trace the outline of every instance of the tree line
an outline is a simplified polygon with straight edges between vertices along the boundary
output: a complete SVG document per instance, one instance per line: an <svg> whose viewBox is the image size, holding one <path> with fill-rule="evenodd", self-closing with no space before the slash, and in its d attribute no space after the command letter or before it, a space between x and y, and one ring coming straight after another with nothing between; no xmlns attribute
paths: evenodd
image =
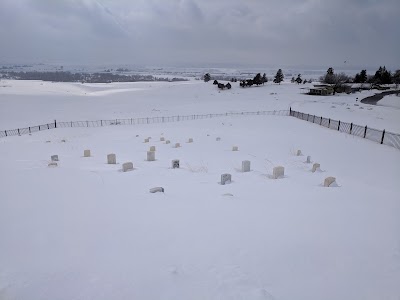
<svg viewBox="0 0 400 300"><path fill-rule="evenodd" d="M150 75L127 75L115 74L107 72L103 73L72 73L68 71L45 72L35 71L20 72L10 71L0 71L2 73L1 78L5 79L24 80L37 80L59 82L65 82L100 83L123 82L153 81L187 81L187 79L179 78L167 78L157 77Z"/></svg>

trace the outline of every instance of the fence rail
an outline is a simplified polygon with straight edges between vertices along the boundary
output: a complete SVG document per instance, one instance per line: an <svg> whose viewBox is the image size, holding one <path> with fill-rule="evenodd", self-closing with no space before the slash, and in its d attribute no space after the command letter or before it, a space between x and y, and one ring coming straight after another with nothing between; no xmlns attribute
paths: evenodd
<svg viewBox="0 0 400 300"><path fill-rule="evenodd" d="M89 127L96 127L118 125L133 125L148 124L161 123L176 122L192 120L206 119L229 116L243 116L266 115L289 116L289 110L276 110L274 111L239 112L229 112L217 114L200 114L177 116L151 117L140 118L120 119L106 120L84 121L79 121L59 122L55 121L51 123L40 125L24 128L15 129L0 131L0 138L11 136L17 136L26 134L30 134L35 132L52 129L59 128Z"/></svg>
<svg viewBox="0 0 400 300"><path fill-rule="evenodd" d="M369 126L361 126L356 124L344 122L337 120L321 117L323 116L318 116L307 114L293 110L290 107L289 115L296 118L320 125L325 127L352 135L367 139L382 144L394 147L395 148L400 149L400 134L398 134L384 130L380 130L367 127Z"/></svg>

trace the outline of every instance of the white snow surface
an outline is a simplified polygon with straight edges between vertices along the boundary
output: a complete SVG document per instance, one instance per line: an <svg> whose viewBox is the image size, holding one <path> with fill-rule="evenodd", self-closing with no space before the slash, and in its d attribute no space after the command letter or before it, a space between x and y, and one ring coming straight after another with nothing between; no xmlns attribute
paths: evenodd
<svg viewBox="0 0 400 300"><path fill-rule="evenodd" d="M381 100L377 102L377 105L390 107L400 109L400 92L398 95L394 94L386 96Z"/></svg>
<svg viewBox="0 0 400 300"><path fill-rule="evenodd" d="M0 139L0 299L237 299L327 299L381 299L398 300L400 296L400 150L332 130L290 117L261 115L229 117L159 124L89 128L62 128ZM232 90L220 91L210 83L195 81L181 83L81 84L2 80L0 84L0 129L10 129L57 121L90 120L266 110L294 109L371 127L400 132L400 110L390 107L365 105L358 101L374 92L322 97L304 95L303 85L287 83L242 89L235 83ZM285 166L285 178L276 180L270 179L273 166ZM156 162L146 162L146 153L150 146L156 146ZM330 176L335 177L339 187L323 188L323 180ZM225 173L232 174L232 184L219 185L220 176ZM241 173L242 160L251 160L251 172ZM116 153L117 165L106 165L108 153ZM58 167L49 168L50 155L59 155ZM121 172L122 163L132 161L134 171ZM149 193L149 189L158 186L165 188L165 193ZM180 159L181 169L171 169L172 159ZM315 161L321 164L321 172L310 172ZM85 149L91 149L91 158L82 157ZM160 137L170 140L171 144L160 143ZM305 164L308 155L312 156L312 164ZM294 156L299 148L305 156ZM181 143L182 148L173 148L174 143ZM150 143L142 143L146 137L151 137ZM238 146L240 151L232 152L232 146Z"/></svg>

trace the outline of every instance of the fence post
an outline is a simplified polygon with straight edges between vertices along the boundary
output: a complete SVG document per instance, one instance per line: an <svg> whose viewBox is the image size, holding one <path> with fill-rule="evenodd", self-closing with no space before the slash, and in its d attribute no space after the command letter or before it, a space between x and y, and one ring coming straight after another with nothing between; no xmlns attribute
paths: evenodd
<svg viewBox="0 0 400 300"><path fill-rule="evenodd" d="M330 120L331 122L330 117L328 123L328 128L330 128Z"/></svg>
<svg viewBox="0 0 400 300"><path fill-rule="evenodd" d="M38 126L40 132L41 129L41 125Z"/></svg>
<svg viewBox="0 0 400 300"><path fill-rule="evenodd" d="M73 127L72 124L72 120L71 123L71 129Z"/></svg>
<svg viewBox="0 0 400 300"><path fill-rule="evenodd" d="M315 123L315 114L313 117L313 123Z"/></svg>
<svg viewBox="0 0 400 300"><path fill-rule="evenodd" d="M31 127L29 127L29 133L31 133Z"/></svg>
<svg viewBox="0 0 400 300"><path fill-rule="evenodd" d="M20 135L20 129L18 127L18 135Z"/></svg>
<svg viewBox="0 0 400 300"><path fill-rule="evenodd" d="M47 128L49 129L49 124L47 124Z"/></svg>
<svg viewBox="0 0 400 300"><path fill-rule="evenodd" d="M86 121L87 125L88 128L89 126L88 125L88 121Z"/></svg>
<svg viewBox="0 0 400 300"><path fill-rule="evenodd" d="M321 115L320 124L321 126L322 124L322 117Z"/></svg>
<svg viewBox="0 0 400 300"><path fill-rule="evenodd" d="M352 134L352 130L353 124L352 122L350 125L350 134Z"/></svg>
<svg viewBox="0 0 400 300"><path fill-rule="evenodd" d="M292 116L292 110L290 106L290 116Z"/></svg>
<svg viewBox="0 0 400 300"><path fill-rule="evenodd" d="M383 144L385 133L385 129L384 129L382 134L381 143L382 144Z"/></svg>
<svg viewBox="0 0 400 300"><path fill-rule="evenodd" d="M339 119L338 127L338 131L340 131L340 121Z"/></svg>
<svg viewBox="0 0 400 300"><path fill-rule="evenodd" d="M54 120L55 126L55 128L57 128L57 124L56 120Z"/></svg>
<svg viewBox="0 0 400 300"><path fill-rule="evenodd" d="M7 130L5 130L5 135L7 138Z"/></svg>
<svg viewBox="0 0 400 300"><path fill-rule="evenodd" d="M367 127L368 126L365 126L364 135L364 139L366 137Z"/></svg>
<svg viewBox="0 0 400 300"><path fill-rule="evenodd" d="M101 119L101 126L103 126L102 121Z"/></svg>

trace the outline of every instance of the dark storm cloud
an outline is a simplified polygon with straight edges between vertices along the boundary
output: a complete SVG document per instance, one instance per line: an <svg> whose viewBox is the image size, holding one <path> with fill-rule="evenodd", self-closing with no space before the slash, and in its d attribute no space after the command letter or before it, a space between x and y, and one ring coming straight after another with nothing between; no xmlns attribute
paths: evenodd
<svg viewBox="0 0 400 300"><path fill-rule="evenodd" d="M400 24L399 20L400 6L397 0L334 0L240 0L101 0L1 0L0 5L0 37L2 46L0 52L2 60L37 61L61 61L83 63L117 63L158 64L224 62L222 63L297 65L338 65L345 60L354 65L399 65L398 54L400 50Z"/></svg>

